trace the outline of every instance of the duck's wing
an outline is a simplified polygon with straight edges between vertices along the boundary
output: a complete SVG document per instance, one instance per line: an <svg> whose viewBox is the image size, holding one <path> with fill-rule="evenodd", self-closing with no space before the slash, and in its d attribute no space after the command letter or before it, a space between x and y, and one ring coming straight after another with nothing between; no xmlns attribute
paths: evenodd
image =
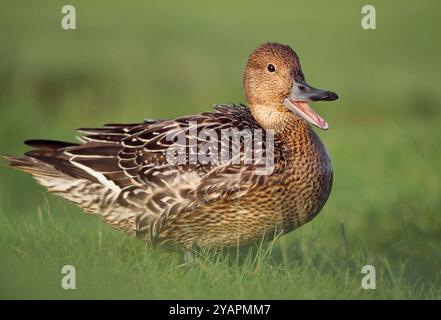
<svg viewBox="0 0 441 320"><path fill-rule="evenodd" d="M138 208L142 212L136 219L136 234L141 237L150 237L153 243L164 225L178 215L208 204L230 199L236 199L244 195L258 185L263 183L265 176L259 172L263 165L226 162L222 163L203 163L190 157L195 147L199 150L208 141L199 135L202 129L211 129L217 134L209 139L220 139L222 131L233 129L241 131L261 129L249 112L248 108L241 106L217 106L214 111L191 116L187 116L172 120L144 124L142 128L136 126L126 129L128 135L118 141L120 148L117 155L120 172L107 174L107 177L118 183L128 178L132 182L122 186L118 202L121 206ZM87 130L86 140L93 142L110 141L116 133L114 128L109 132ZM239 150L239 158L244 156L244 140L231 139L230 149ZM177 162L170 161L170 148L179 149L184 157ZM213 143L219 145L221 141L209 140ZM77 157L76 162L87 164ZM261 140L265 141L265 132ZM180 141L178 136L185 139ZM93 170L99 169L96 165Z"/></svg>
<svg viewBox="0 0 441 320"><path fill-rule="evenodd" d="M220 138L223 129L251 130L260 128L251 115L248 109L242 106L216 106L215 111L164 121L147 121L141 124L122 125L116 124L107 125L101 128L80 128L82 145L55 145L48 142L43 143L33 142L28 143L39 148L26 154L52 166L59 171L79 179L85 179L104 186L112 191L114 201L113 205L126 208L134 213L132 234L142 237L150 237L153 241L167 221L180 213L189 211L206 204L229 199L234 199L244 195L262 182L265 177L255 171L262 166L255 164L235 164L231 162L203 163L192 158L192 150L203 147L208 141L198 136L201 129L212 129L217 135L209 138L214 139ZM176 151L180 150L184 158L179 158L179 162L171 161L171 148ZM236 140L236 148L243 157L244 147L244 139ZM176 138L184 136L184 141ZM220 145L221 141L215 140Z"/></svg>

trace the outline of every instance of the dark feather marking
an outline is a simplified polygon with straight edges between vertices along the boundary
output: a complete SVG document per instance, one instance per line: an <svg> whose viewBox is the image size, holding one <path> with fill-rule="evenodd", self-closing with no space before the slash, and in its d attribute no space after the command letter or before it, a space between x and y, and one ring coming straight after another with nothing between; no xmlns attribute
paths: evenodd
<svg viewBox="0 0 441 320"><path fill-rule="evenodd" d="M106 143L92 142L71 147L63 149L70 154L81 156L82 155L86 156L87 155L94 156L92 155L101 156L114 156L116 157L121 148L119 144L110 145Z"/></svg>
<svg viewBox="0 0 441 320"><path fill-rule="evenodd" d="M37 148L42 149L46 149L55 150L73 146L77 145L79 144L74 143L59 141L51 140L37 139L33 139L31 140L26 140L24 143L27 145Z"/></svg>
<svg viewBox="0 0 441 320"><path fill-rule="evenodd" d="M113 158L83 158L79 157L75 157L74 161L86 166L96 171L98 171L102 173L108 173L121 171L121 168L118 166L117 159Z"/></svg>

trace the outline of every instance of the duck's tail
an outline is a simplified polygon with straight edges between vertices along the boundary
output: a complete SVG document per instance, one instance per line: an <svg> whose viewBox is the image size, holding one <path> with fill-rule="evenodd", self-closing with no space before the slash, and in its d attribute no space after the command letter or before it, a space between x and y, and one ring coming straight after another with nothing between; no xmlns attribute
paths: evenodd
<svg viewBox="0 0 441 320"><path fill-rule="evenodd" d="M87 173L73 165L67 157L63 157L62 153L65 148L75 146L76 144L58 141L42 140L29 140L24 143L35 148L21 156L11 155L2 155L8 162L8 166L28 173L36 179L38 183L45 187L51 192L56 194L78 205L90 213L97 213L100 209L97 203L97 197L102 196L103 191L99 190L95 191L100 185L95 182Z"/></svg>
<svg viewBox="0 0 441 320"><path fill-rule="evenodd" d="M59 141L43 140L29 140L24 143L35 148L21 156L11 155L3 155L10 167L29 173L36 179L38 183L45 187L51 192L66 199L82 208L85 212L99 215L108 223L114 227L132 236L136 235L136 212L124 206L116 206L114 205L119 195L115 190L101 183L93 174L92 170L84 170L73 163L69 155L66 155L67 151L77 147L81 148L82 144L77 144ZM93 150L95 144L86 150ZM110 149L106 145L106 150Z"/></svg>
<svg viewBox="0 0 441 320"><path fill-rule="evenodd" d="M57 178L61 173L55 169L54 165L51 165L49 159L57 152L61 149L69 146L73 146L75 144L60 141L40 140L29 140L24 143L38 149L30 151L21 156L11 155L2 155L8 162L8 166L29 173L37 178Z"/></svg>

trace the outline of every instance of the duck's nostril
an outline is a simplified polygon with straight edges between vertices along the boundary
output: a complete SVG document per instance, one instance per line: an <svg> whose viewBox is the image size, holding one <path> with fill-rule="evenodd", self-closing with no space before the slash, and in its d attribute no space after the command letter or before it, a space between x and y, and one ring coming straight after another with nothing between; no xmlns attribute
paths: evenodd
<svg viewBox="0 0 441 320"><path fill-rule="evenodd" d="M298 89L303 92L304 90L305 92L305 87L300 85L299 87L298 85Z"/></svg>

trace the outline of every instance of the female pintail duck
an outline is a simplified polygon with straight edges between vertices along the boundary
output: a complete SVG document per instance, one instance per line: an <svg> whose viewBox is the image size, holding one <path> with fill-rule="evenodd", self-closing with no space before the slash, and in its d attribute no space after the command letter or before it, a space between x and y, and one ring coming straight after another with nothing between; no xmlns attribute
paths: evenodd
<svg viewBox="0 0 441 320"><path fill-rule="evenodd" d="M331 163L325 147L310 125L325 129L329 128L327 122L312 109L307 102L338 99L334 92L316 89L306 83L297 54L288 46L275 43L268 43L258 47L249 57L243 77L243 84L248 105L216 106L214 111L163 121L147 120L142 123L125 125L111 124L95 129L79 129L81 144L43 140L31 140L25 142L36 149L21 156L7 156L10 166L27 172L50 191L78 205L87 212L99 215L106 222L132 236L138 237L154 244L173 244L187 249L193 246L215 247L244 245L260 241L267 235L273 236L281 232L286 233L308 222L322 209L330 194L333 176ZM185 138L180 147L188 151L193 147L201 147L208 142L195 135L203 129L211 129L218 133L224 129L236 129L240 132L259 129L273 134L273 168L269 174L259 173L257 163L224 161L204 163L199 161L172 162L167 153L176 142L168 137L171 132L182 132ZM239 139L238 151L243 155L245 139ZM197 132L192 132L191 126L197 124ZM197 141L192 146L188 141ZM228 144L229 152L234 148ZM188 152L184 160L190 159Z"/></svg>

